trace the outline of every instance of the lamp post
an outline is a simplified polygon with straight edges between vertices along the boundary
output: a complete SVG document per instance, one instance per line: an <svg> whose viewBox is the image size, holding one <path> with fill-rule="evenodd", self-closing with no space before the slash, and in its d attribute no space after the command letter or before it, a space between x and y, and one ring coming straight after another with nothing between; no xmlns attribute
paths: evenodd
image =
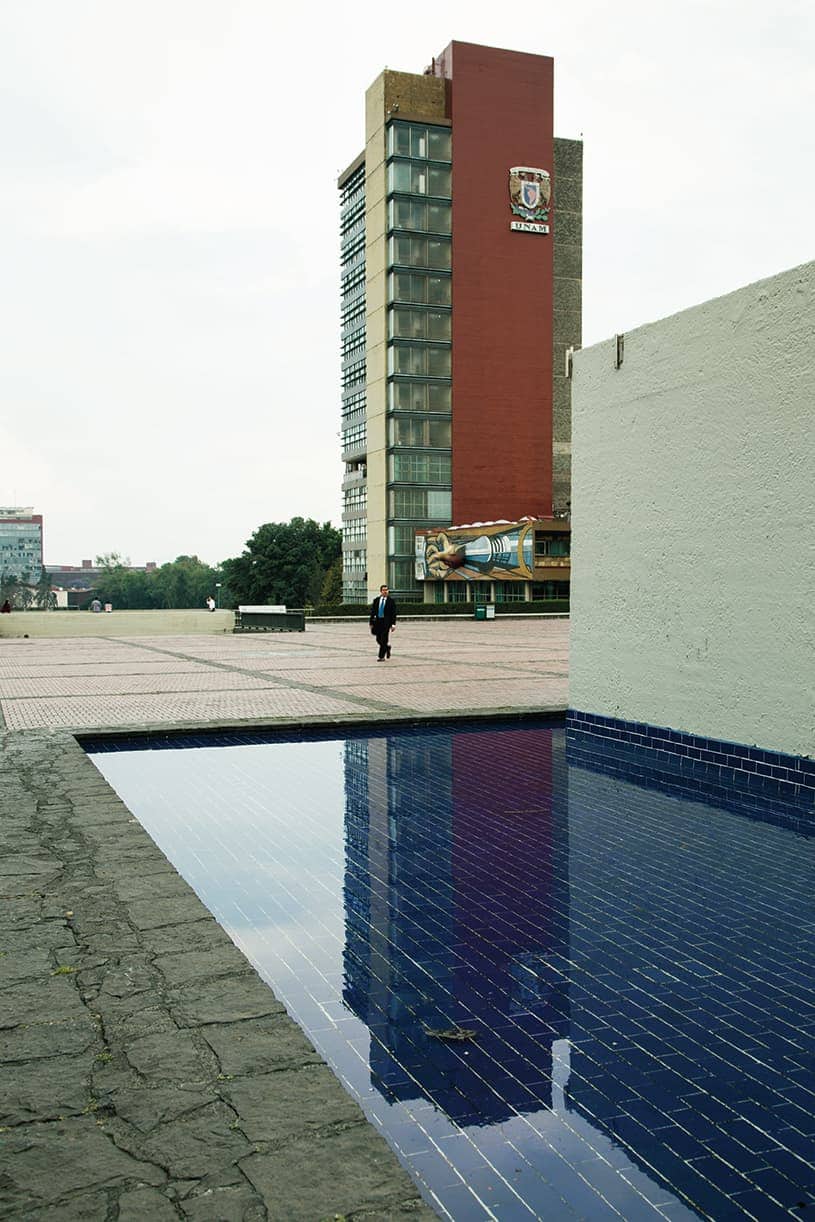
<svg viewBox="0 0 815 1222"><path fill-rule="evenodd" d="M216 596L217 608L220 609L220 601L221 583L215 583L217 593Z"/></svg>

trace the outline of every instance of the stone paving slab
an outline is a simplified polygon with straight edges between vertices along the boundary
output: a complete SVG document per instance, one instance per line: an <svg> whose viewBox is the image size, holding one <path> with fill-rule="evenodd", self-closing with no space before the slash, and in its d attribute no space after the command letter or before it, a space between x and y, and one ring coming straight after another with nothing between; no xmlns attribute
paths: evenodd
<svg viewBox="0 0 815 1222"><path fill-rule="evenodd" d="M12 1219L231 1219L433 1216L392 1154L259 977L116 797L69 733L33 731L0 736L0 1135L0 1217Z"/></svg>
<svg viewBox="0 0 815 1222"><path fill-rule="evenodd" d="M501 708L553 710L566 703L563 679L517 677L525 646L540 664L557 670L567 642L568 623L401 625L399 665L376 664L364 625L331 625L298 634L217 638L0 640L0 677L114 680L118 693L1 698L0 760L0 1217L14 1219L216 1220L429 1218L435 1216L390 1151L271 992L95 769L71 730L401 720L459 707L463 715L496 700ZM194 665L211 689L135 694L127 689L132 667L144 667L147 678ZM328 665L345 678L357 672L362 682L345 688L323 683ZM254 675L262 688L236 692L236 684Z"/></svg>
<svg viewBox="0 0 815 1222"><path fill-rule="evenodd" d="M68 727L80 729L183 724L219 724L225 721L306 717L314 715L358 714L358 706L330 697L319 697L311 693L283 688L265 688L252 694L229 691L232 684L224 682L220 691L185 694L171 692L149 696L112 696L0 700L0 706L9 729L16 730L40 727Z"/></svg>
<svg viewBox="0 0 815 1222"><path fill-rule="evenodd" d="M76 676L53 678L32 678L0 679L0 698L37 697L71 697L91 695L128 694L147 694L206 691L224 689L224 675L203 670L194 674L164 673L141 676L126 675ZM228 685L231 690L267 687L275 685L274 677L233 674Z"/></svg>
<svg viewBox="0 0 815 1222"><path fill-rule="evenodd" d="M48 678L143 675L147 676L157 674L206 673L207 669L205 663L176 660L169 665L167 660L145 662L141 661L123 662L67 663L16 665L4 662L0 650L0 677L5 680L20 678Z"/></svg>

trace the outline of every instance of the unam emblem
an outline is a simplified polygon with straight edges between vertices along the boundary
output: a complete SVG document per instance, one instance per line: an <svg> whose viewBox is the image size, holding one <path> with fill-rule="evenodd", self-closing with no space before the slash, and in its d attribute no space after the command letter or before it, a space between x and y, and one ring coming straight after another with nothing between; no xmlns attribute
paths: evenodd
<svg viewBox="0 0 815 1222"><path fill-rule="evenodd" d="M544 169L517 165L509 170L509 190L512 213L528 221L548 220L551 195L551 180L549 172Z"/></svg>

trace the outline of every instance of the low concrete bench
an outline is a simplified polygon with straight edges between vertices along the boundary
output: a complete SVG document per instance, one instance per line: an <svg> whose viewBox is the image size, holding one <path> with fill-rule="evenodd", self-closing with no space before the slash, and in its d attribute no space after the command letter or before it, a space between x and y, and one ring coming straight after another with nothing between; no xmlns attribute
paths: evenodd
<svg viewBox="0 0 815 1222"><path fill-rule="evenodd" d="M235 613L235 624L232 632L261 631L305 631L305 615L303 610L290 611L284 606L245 605L238 607Z"/></svg>

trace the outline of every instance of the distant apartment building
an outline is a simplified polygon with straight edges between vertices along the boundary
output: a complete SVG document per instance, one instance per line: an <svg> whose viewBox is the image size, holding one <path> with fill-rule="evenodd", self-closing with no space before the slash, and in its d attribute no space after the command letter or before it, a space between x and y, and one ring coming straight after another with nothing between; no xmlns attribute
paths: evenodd
<svg viewBox="0 0 815 1222"><path fill-rule="evenodd" d="M582 143L553 138L553 59L454 42L420 75L385 70L366 93L366 148L340 177L341 235L343 531L343 591L346 602L364 602L383 581L402 599L440 602L562 596L568 593L571 399L566 350L580 346L582 285Z"/></svg>
<svg viewBox="0 0 815 1222"><path fill-rule="evenodd" d="M33 585L40 581L43 565L43 515L34 514L33 507L0 507L0 583L11 576Z"/></svg>

